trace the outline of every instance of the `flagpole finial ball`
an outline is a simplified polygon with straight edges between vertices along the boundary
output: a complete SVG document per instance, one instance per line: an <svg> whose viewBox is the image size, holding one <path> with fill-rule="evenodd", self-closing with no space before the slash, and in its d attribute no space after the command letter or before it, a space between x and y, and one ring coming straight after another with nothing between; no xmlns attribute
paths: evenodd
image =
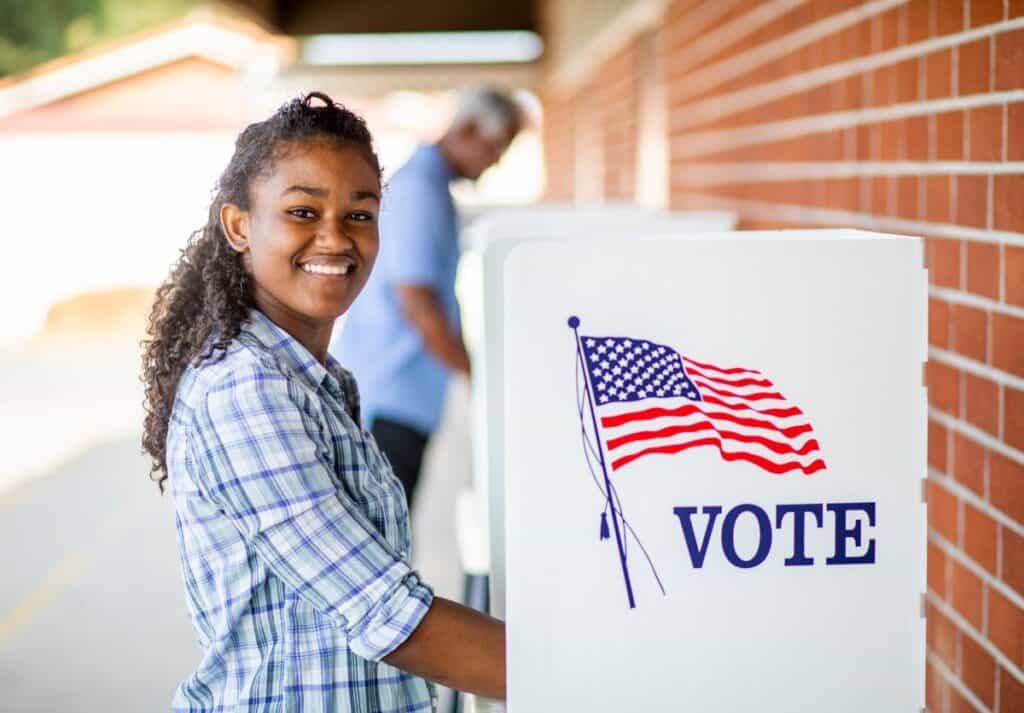
<svg viewBox="0 0 1024 713"><path fill-rule="evenodd" d="M579 326L580 322L579 318L576 316L571 316L568 320L568 326L573 329L575 329Z"/></svg>

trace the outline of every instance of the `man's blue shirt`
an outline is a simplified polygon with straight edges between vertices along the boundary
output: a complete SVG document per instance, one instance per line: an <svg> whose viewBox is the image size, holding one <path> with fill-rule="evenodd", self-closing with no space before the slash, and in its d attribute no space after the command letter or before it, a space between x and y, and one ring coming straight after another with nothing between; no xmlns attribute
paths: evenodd
<svg viewBox="0 0 1024 713"><path fill-rule="evenodd" d="M455 176L436 145L421 146L386 186L380 218L380 246L377 261L367 285L348 312L340 333L336 330L329 351L353 374L359 383L366 424L378 417L388 418L429 434L437 429L441 416L448 375L448 369L429 353L417 329L405 319L396 289L401 283L432 287L452 328L459 332L459 313L454 287L458 259L457 214L448 186Z"/></svg>

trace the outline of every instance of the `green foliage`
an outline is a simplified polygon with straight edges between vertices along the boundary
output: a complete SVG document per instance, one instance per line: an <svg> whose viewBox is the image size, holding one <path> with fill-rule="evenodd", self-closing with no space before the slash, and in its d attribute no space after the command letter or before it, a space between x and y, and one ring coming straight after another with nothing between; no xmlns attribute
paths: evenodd
<svg viewBox="0 0 1024 713"><path fill-rule="evenodd" d="M44 61L72 52L76 52L103 41L135 32L180 16L198 4L198 0L0 0L0 76L24 71Z"/></svg>

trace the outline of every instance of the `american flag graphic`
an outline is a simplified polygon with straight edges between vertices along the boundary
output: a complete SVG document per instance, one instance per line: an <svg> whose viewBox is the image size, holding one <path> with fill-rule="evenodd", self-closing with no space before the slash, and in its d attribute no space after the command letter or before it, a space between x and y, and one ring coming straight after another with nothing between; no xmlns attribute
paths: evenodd
<svg viewBox="0 0 1024 713"><path fill-rule="evenodd" d="M739 367L722 367L686 357L671 347L637 338L580 336L581 360L585 367L610 471L615 471L644 456L655 454L672 454L703 446L716 447L726 461L746 461L774 475L797 471L809 475L826 468L811 426L804 413L782 395L772 381L757 370Z"/></svg>

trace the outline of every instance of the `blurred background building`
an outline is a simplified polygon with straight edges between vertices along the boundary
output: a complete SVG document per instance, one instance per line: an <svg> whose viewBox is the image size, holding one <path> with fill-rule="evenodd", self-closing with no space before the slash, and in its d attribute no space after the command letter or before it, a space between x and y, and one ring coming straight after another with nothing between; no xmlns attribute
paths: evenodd
<svg viewBox="0 0 1024 713"><path fill-rule="evenodd" d="M1018 0L522 0L490 4L471 1L255 0L198 7L184 0L132 3L122 0L24 3L0 2L0 187L5 253L0 270L0 667L8 710L51 710L73 701L78 710L161 708L195 655L178 576L170 514L145 477L147 463L137 454L141 414L137 347L149 298L189 234L202 224L211 190L241 128L301 91L321 89L366 115L387 172L443 129L452 109L452 89L483 82L516 89L538 121L478 184L456 189L468 219L484 206L541 200L637 202L657 209L734 209L744 228L856 227L926 237L930 279L927 704L931 711L1024 711L1024 4ZM424 496L416 516L419 565L444 595L458 597L458 570L451 537L453 492L470 478L464 385L459 383L444 432L429 457Z"/></svg>

